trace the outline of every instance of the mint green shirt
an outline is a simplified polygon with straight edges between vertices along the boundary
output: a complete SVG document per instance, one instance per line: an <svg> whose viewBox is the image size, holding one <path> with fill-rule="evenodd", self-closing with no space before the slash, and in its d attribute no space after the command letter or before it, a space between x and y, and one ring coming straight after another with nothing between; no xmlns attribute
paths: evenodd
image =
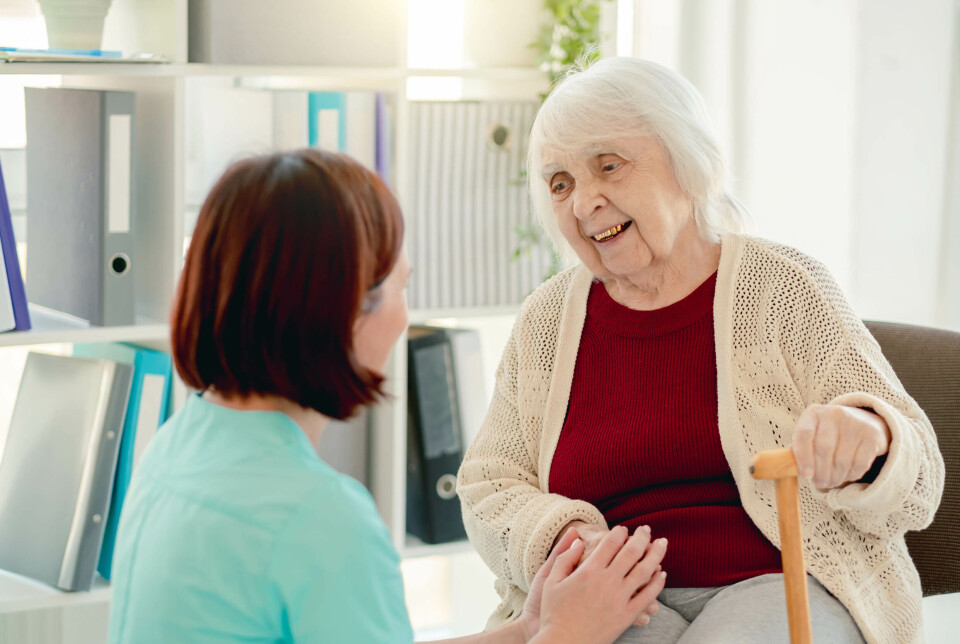
<svg viewBox="0 0 960 644"><path fill-rule="evenodd" d="M141 459L123 507L115 553L109 642L116 644L261 642L332 643L410 643L413 636L405 605L399 559L369 493L361 484L325 465L299 427L282 412L233 411L195 396L159 431Z"/></svg>

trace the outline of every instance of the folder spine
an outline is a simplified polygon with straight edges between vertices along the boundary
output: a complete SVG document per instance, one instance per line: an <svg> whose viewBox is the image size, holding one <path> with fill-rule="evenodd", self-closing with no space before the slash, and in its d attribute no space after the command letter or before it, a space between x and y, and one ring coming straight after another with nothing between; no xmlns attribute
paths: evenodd
<svg viewBox="0 0 960 644"><path fill-rule="evenodd" d="M345 152L372 171L377 171L377 98L376 93L367 91L352 91L344 93L345 121Z"/></svg>
<svg viewBox="0 0 960 644"><path fill-rule="evenodd" d="M279 150L287 150L303 148L309 144L310 139L308 122L309 118L309 105L308 92L297 90L285 90L273 92L273 111L274 115L273 134L273 146Z"/></svg>
<svg viewBox="0 0 960 644"><path fill-rule="evenodd" d="M111 579L114 547L120 515L132 475L142 452L166 418L172 367L171 357L166 353L121 343L74 344L74 356L110 360L134 367L116 463L115 473L97 567L98 573L105 579Z"/></svg>
<svg viewBox="0 0 960 644"><path fill-rule="evenodd" d="M135 106L135 95L127 92L103 92L103 121L101 130L105 138L102 147L105 166L102 173L104 181L105 211L101 221L104 242L101 274L103 299L100 324L133 324L134 268L132 263L131 204L133 199L132 176L133 117Z"/></svg>
<svg viewBox="0 0 960 644"><path fill-rule="evenodd" d="M110 361L103 361L101 393L95 418L94 439L90 441L75 512L68 537L63 561L61 566L59 584L60 588L84 590L88 589L92 583L107 516L92 509L107 507L112 489L114 474L132 375L132 367Z"/></svg>
<svg viewBox="0 0 960 644"><path fill-rule="evenodd" d="M134 214L132 153L135 94L128 92L55 88L26 88L28 218L27 281L33 303L103 326L134 324L132 236Z"/></svg>
<svg viewBox="0 0 960 644"><path fill-rule="evenodd" d="M310 92L308 96L308 123L309 145L336 152L346 152L346 99L344 94L340 92Z"/></svg>
<svg viewBox="0 0 960 644"><path fill-rule="evenodd" d="M456 494L456 476L463 456L461 420L452 346L449 336L438 329L427 327L412 327L408 341L408 363L409 383L406 523L408 532L428 543L442 543L466 538L459 499Z"/></svg>
<svg viewBox="0 0 960 644"><path fill-rule="evenodd" d="M392 151L392 134L390 109L385 92L376 92L376 150L375 161L378 174L385 183L392 186L392 165L391 161Z"/></svg>
<svg viewBox="0 0 960 644"><path fill-rule="evenodd" d="M0 332L10 331L14 329L16 325L12 298L8 286L8 282L3 248L0 245Z"/></svg>
<svg viewBox="0 0 960 644"><path fill-rule="evenodd" d="M21 331L30 329L31 325L29 313L12 221L12 216L6 190L2 167L0 167L0 253L3 265L2 269L5 276L5 283L0 281L0 288L7 288L13 313L13 330Z"/></svg>

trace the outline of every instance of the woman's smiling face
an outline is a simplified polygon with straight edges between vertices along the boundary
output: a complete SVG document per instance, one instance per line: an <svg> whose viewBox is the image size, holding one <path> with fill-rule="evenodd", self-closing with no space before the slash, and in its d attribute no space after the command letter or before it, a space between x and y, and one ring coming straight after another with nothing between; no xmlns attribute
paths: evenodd
<svg viewBox="0 0 960 644"><path fill-rule="evenodd" d="M668 262L681 235L696 227L693 215L693 202L680 187L665 151L655 136L644 135L612 142L573 152L545 147L542 156L542 174L550 192L551 206L561 232L581 260L600 279L642 280L644 275Z"/></svg>

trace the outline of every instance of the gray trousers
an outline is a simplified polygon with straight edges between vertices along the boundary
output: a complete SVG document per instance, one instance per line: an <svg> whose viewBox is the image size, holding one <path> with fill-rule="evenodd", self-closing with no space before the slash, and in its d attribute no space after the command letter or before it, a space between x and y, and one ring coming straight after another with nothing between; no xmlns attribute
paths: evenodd
<svg viewBox="0 0 960 644"><path fill-rule="evenodd" d="M789 644L789 636L783 574L767 574L720 588L667 588L659 596L660 609L645 627L630 626L615 644ZM864 640L859 629L846 608L812 577L807 575L813 638L816 644L861 644Z"/></svg>

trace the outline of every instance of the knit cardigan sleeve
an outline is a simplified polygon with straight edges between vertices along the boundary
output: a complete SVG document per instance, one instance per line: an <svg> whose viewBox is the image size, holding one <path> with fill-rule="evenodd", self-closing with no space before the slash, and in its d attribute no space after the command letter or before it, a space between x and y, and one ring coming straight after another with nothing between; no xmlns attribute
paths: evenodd
<svg viewBox="0 0 960 644"><path fill-rule="evenodd" d="M467 450L458 475L458 488L466 531L475 548L497 577L527 592L534 576L545 561L560 530L574 519L606 527L602 513L591 504L547 492L547 481L541 479L538 467L545 398L551 376L555 346L542 339L556 336L544 320L554 320L554 328L559 324L559 298L567 275L562 274L541 288L549 297L538 291L530 296L516 322L498 368L492 402L476 438Z"/></svg>
<svg viewBox="0 0 960 644"><path fill-rule="evenodd" d="M781 334L782 343L795 381L802 390L807 404L836 404L870 409L883 418L891 430L892 440L886 460L876 479L870 483L852 483L825 493L816 492L831 509L842 512L858 530L883 538L892 538L910 530L921 530L932 521L942 493L944 468L934 431L925 414L903 388L877 343L853 310L828 270L820 262L804 257L800 267L805 275L806 301L802 314L785 323L796 326L791 331L809 339L800 345L789 342L786 332Z"/></svg>

